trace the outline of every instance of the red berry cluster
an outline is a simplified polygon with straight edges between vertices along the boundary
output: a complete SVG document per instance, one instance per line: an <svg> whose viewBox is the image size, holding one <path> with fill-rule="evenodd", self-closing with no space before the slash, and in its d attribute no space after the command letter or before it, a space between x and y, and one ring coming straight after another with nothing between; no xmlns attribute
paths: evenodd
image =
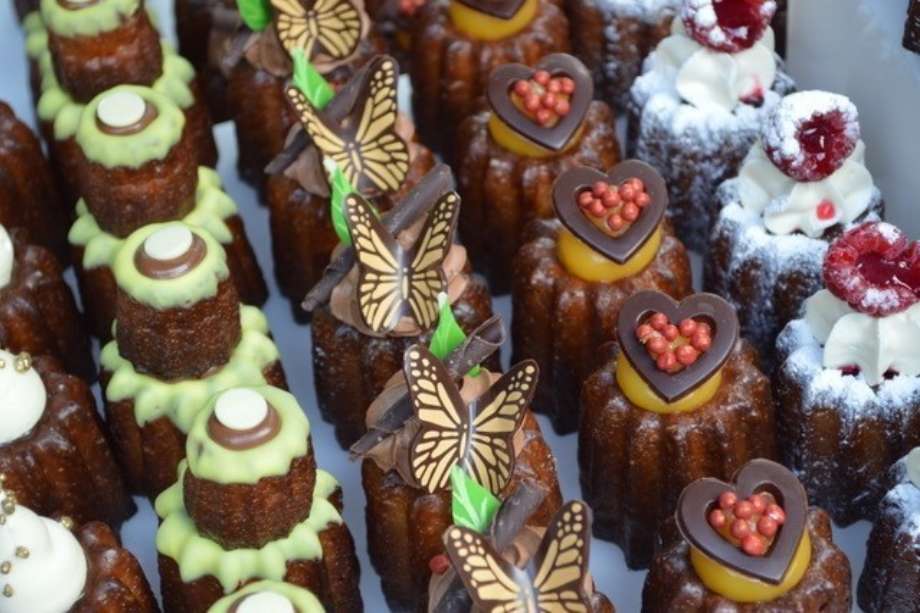
<svg viewBox="0 0 920 613"><path fill-rule="evenodd" d="M399 0L399 10L403 15L412 16L416 13L415 12L424 6L426 0Z"/></svg>
<svg viewBox="0 0 920 613"><path fill-rule="evenodd" d="M636 333L639 340L644 345L649 354L655 361L658 368L664 372L675 373L692 364L712 346L712 332L709 324L689 318L682 320L679 325L675 325L662 313L655 313L637 328Z"/></svg>
<svg viewBox="0 0 920 613"><path fill-rule="evenodd" d="M592 187L581 192L578 197L578 203L584 213L591 218L604 221L607 228L614 233L618 233L624 230L637 220L642 210L650 204L651 200L649 195L645 190L645 184L638 178L630 178L618 186L612 186L604 181L596 181Z"/></svg>
<svg viewBox="0 0 920 613"><path fill-rule="evenodd" d="M708 518L709 524L718 532L748 555L759 557L767 553L780 527L784 524L786 517L784 510L775 501L772 495L768 493L753 494L746 499L740 499L734 492L726 491L721 494L717 502L717 507L710 511Z"/></svg>
<svg viewBox="0 0 920 613"><path fill-rule="evenodd" d="M575 90L575 83L573 79L563 76L553 77L547 70L537 70L530 80L521 79L514 82L512 91L518 97L520 105L529 116L542 126L548 126L568 115L571 110L571 97Z"/></svg>

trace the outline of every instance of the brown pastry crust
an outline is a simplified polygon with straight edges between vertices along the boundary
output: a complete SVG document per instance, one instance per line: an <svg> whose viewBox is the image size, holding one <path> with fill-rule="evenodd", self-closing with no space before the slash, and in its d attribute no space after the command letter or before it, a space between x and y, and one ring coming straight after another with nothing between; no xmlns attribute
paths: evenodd
<svg viewBox="0 0 920 613"><path fill-rule="evenodd" d="M85 312L92 333L103 341L111 339L112 324L115 319L117 288L111 268L106 265L86 270L82 265L84 250L81 246L73 246L72 256ZM232 243L223 245L226 255L231 278L243 303L255 306L263 304L267 298L268 291L251 244L248 239L242 218L236 214L224 220L233 235Z"/></svg>
<svg viewBox="0 0 920 613"><path fill-rule="evenodd" d="M224 4L223 0L176 0L174 7L179 53L193 64L202 83L210 114L215 124L231 118L226 97L227 80L218 66L219 58L209 58L211 39L214 29L212 14L212 7Z"/></svg>
<svg viewBox="0 0 920 613"><path fill-rule="evenodd" d="M14 262L11 280L8 285L0 289L0 346L12 352L27 352L34 355L51 355L60 359L68 371L90 381L96 378L96 369L90 350L90 344L72 292L64 280L61 266L53 254L45 248L28 244L21 229L10 232L14 248Z"/></svg>
<svg viewBox="0 0 920 613"><path fill-rule="evenodd" d="M270 213L270 223L276 276L282 292L297 305L322 276L331 254L339 242L330 218L330 200L308 192L295 180L279 173L270 176L267 180L265 194ZM368 199L379 211L385 212L401 201L418 182L435 164L434 156L428 149L418 144L412 144L412 159L407 176L398 192Z"/></svg>
<svg viewBox="0 0 920 613"><path fill-rule="evenodd" d="M160 610L138 560L126 549L122 547L116 534L105 524L98 522L91 522L78 529L76 535L86 554L88 563L88 572L86 588L82 597L71 609L71 613L158 613Z"/></svg>
<svg viewBox="0 0 920 613"><path fill-rule="evenodd" d="M423 141L433 149L449 155L454 153L452 130L477 109L477 100L484 92L492 69L505 63L520 63L532 65L546 54L569 51L569 24L562 9L551 0L540 0L535 18L528 26L513 36L497 41L481 41L472 39L454 27L448 15L449 0L430 0L420 10L414 24L412 39L410 74L413 87L413 105L414 117Z"/></svg>
<svg viewBox="0 0 920 613"><path fill-rule="evenodd" d="M375 338L364 335L350 325L341 322L332 315L329 306L325 305L314 312L311 325L314 374L318 402L323 418L334 424L338 441L344 447L349 447L366 432L365 417L366 410L383 389L393 374L402 368L404 354L410 345L418 343L428 344L431 332L418 337ZM492 316L491 299L487 284L481 276L471 275L466 289L452 308L462 329L468 334ZM498 371L497 355L486 364Z"/></svg>
<svg viewBox="0 0 920 613"><path fill-rule="evenodd" d="M605 103L593 100L585 116L577 143L565 152L549 158L528 158L517 155L505 149L491 138L488 125L491 112L483 111L469 117L462 123L457 133L456 159L458 189L463 201L460 213L460 231L476 270L487 277L493 292L499 294L510 291L512 263L528 224L532 219L554 217L552 190L556 178L570 168L581 164L604 172L620 161L614 114Z"/></svg>
<svg viewBox="0 0 920 613"><path fill-rule="evenodd" d="M117 402L105 401L106 420L112 433L114 451L124 472L131 491L153 499L176 481L178 464L186 457L185 447L186 435L174 425L168 417L160 417L142 426L136 423L133 400L127 399ZM275 362L262 372L267 384L287 390L286 378L280 362ZM107 386L112 374L104 370L101 377L104 390Z"/></svg>
<svg viewBox="0 0 920 613"><path fill-rule="evenodd" d="M811 563L800 583L784 596L766 603L740 604L725 598L707 589L698 578L689 561L689 545L683 540L672 519L662 531L663 547L649 570L643 590L643 613L678 611L687 612L703 612L728 611L740 613L763 613L781 611L795 611L803 613L848 613L851 605L850 582L851 575L850 564L844 553L833 543L830 517L816 506L808 510L807 527L812 545Z"/></svg>
<svg viewBox="0 0 920 613"><path fill-rule="evenodd" d="M88 159L78 146L78 165L77 185L87 207L103 230L120 238L125 238L140 227L153 223L184 218L194 207L198 175L196 148L191 127L187 123L179 140L163 160L152 160L137 168L122 166L109 168Z"/></svg>
<svg viewBox="0 0 920 613"><path fill-rule="evenodd" d="M296 112L287 99L284 90L289 78L278 77L245 61L240 61L230 75L227 87L227 96L230 112L235 122L238 147L238 169L243 179L258 187L262 188L265 178L264 168L282 151L291 128L299 121ZM324 76L336 89L348 81L349 77L375 55L384 51L384 45L378 37L372 35L360 43L353 60Z"/></svg>
<svg viewBox="0 0 920 613"><path fill-rule="evenodd" d="M352 537L345 523L331 525L318 534L323 552L322 560L289 562L283 581L311 590L328 610L347 613L359 613L363 608L358 584L360 571ZM206 613L214 603L225 595L217 579L212 576L206 576L189 583L183 583L176 561L160 554L158 561L164 607L168 611L181 611L185 613ZM341 492L337 491L330 500L341 513Z"/></svg>
<svg viewBox="0 0 920 613"><path fill-rule="evenodd" d="M644 568L651 562L659 527L674 511L682 489L698 478L709 477L727 480L752 458L777 458L774 411L769 379L758 370L756 352L745 340L737 342L722 371L723 381L719 390L711 400L694 411L674 414L659 414L634 406L620 391L615 378L618 349L613 343L605 348L611 358L585 382L581 396L582 416L579 438L580 479L585 500L594 510L594 532L599 537L612 540L622 547L629 568Z"/></svg>
<svg viewBox="0 0 920 613"><path fill-rule="evenodd" d="M44 516L68 516L78 522L98 520L117 527L135 512L135 508L127 490L91 393L85 382L64 372L57 359L36 355L31 363L45 385L47 400L44 414L29 434L0 447L0 472L5 476L4 488L14 493L18 502Z"/></svg>
<svg viewBox="0 0 920 613"><path fill-rule="evenodd" d="M117 292L116 310L118 319L116 335L121 355L133 364L137 370L164 380L189 379L202 377L214 367L228 362L241 337L241 328L239 314L239 300L232 278L219 282L216 295L188 306L159 310L136 301L119 288Z"/></svg>
<svg viewBox="0 0 920 613"><path fill-rule="evenodd" d="M567 9L572 31L579 34L573 37L573 52L591 70L599 97L621 109L626 108L629 98L629 90L634 80L641 72L644 59L669 34L673 15L672 11L666 11L657 23L647 23L638 17L618 14L615 8L606 7L598 0L567 0Z"/></svg>
<svg viewBox="0 0 920 613"><path fill-rule="evenodd" d="M28 126L17 119L11 107L0 101L0 224L8 228L21 227L28 231L29 237L37 243L52 250L62 263L68 262L67 229L70 223L70 210L64 204L57 189L53 172L43 153L40 142Z"/></svg>
<svg viewBox="0 0 920 613"><path fill-rule="evenodd" d="M48 45L54 59L55 73L62 87L66 90L79 102L87 103L98 94L120 84L129 83L153 83L162 72L162 52L159 34L150 20L142 2L134 15L127 17L116 29L91 36L62 37L49 28L48 33Z"/></svg>
<svg viewBox="0 0 920 613"><path fill-rule="evenodd" d="M286 474L276 477L264 477L254 484L222 484L195 477L190 470L186 471L183 486L183 495L187 511L201 534L220 543L226 548L260 548L269 542L285 537L299 523L305 520L310 514L316 477L316 465L311 444L305 455L295 459Z"/></svg>
<svg viewBox="0 0 920 613"><path fill-rule="evenodd" d="M662 245L654 261L637 276L612 283L588 283L570 274L558 260L556 240L562 225L554 219L532 222L525 233L524 244L514 260L512 279L512 324L513 362L533 357L538 362L541 374L533 404L534 411L549 414L558 433L567 433L577 430L579 417L578 400L582 383L598 366L597 350L604 342L614 339L618 309L628 297L640 290L655 289L680 300L692 291L688 254L666 221L662 228Z"/></svg>
<svg viewBox="0 0 920 613"><path fill-rule="evenodd" d="M366 514L369 552L374 567L380 576L388 603L393 609L427 610L428 587L431 574L429 563L433 557L444 553L443 534L452 523L451 491L429 494L407 484L394 469L384 473L372 459L365 459L362 464L362 479L367 500ZM562 501L554 459L535 418L528 412L522 424L523 444L515 463L512 477L504 491L505 496L515 490L524 479L530 480L547 491L547 496L527 524L535 526L546 526L561 506Z"/></svg>

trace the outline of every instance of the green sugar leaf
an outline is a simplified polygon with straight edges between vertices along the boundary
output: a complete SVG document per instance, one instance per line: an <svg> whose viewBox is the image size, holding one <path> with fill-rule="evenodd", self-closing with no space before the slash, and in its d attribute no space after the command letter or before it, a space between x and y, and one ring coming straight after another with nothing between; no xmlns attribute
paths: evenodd
<svg viewBox="0 0 920 613"><path fill-rule="evenodd" d="M452 499L452 507L453 523L458 526L462 526L484 534L489 528L501 504L499 499L469 476L466 471L456 464L451 471Z"/></svg>
<svg viewBox="0 0 920 613"><path fill-rule="evenodd" d="M293 81L295 85L315 108L323 109L335 95L334 90L308 59L302 50L298 49L292 54L293 64Z"/></svg>
<svg viewBox="0 0 920 613"><path fill-rule="evenodd" d="M344 212L344 201L346 196L355 190L337 164L332 160L327 158L322 162L328 174L331 191L330 205L331 209L331 216L333 227L341 243L345 245L351 245L351 239Z"/></svg>
<svg viewBox="0 0 920 613"><path fill-rule="evenodd" d="M452 311L450 303L446 294L442 292L438 297L439 305L439 317L438 324L432 336L429 349L438 359L443 360L455 349L463 343L467 337L457 321ZM475 366L467 375L475 377L480 373L480 366Z"/></svg>
<svg viewBox="0 0 920 613"><path fill-rule="evenodd" d="M271 22L272 17L269 2L265 0L237 0L237 4L241 17L248 28L256 32L264 30Z"/></svg>

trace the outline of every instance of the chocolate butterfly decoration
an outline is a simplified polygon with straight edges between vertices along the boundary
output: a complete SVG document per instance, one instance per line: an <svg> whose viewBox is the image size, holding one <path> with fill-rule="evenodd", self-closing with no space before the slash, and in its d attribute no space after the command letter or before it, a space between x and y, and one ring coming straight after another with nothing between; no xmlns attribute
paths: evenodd
<svg viewBox="0 0 920 613"><path fill-rule="evenodd" d="M472 597L478 610L523 613L564 613L590 611L590 600L584 589L589 557L591 520L590 509L581 501L572 501L563 506L553 519L528 569L521 569L511 563L495 550L485 537L469 529L457 526L450 527L445 536L446 551L461 579Z"/></svg>
<svg viewBox="0 0 920 613"><path fill-rule="evenodd" d="M494 494L499 494L510 480L514 464L513 437L519 428L536 388L538 368L534 361L528 360L515 365L482 395L469 405L464 401L456 384L444 364L422 345L416 345L406 350L404 370L414 411L422 425L410 448L410 469L413 477L425 491L432 493L445 489L448 484L452 467L458 465Z"/></svg>
<svg viewBox="0 0 920 613"><path fill-rule="evenodd" d="M395 192L401 188L409 169L409 146L395 131L397 116L397 66L393 57L377 56L356 78L363 79L351 113L339 122L332 122L329 117L316 110L298 88L290 85L285 92L294 106L306 131L323 156L334 161L357 190L369 195L375 192Z"/></svg>
<svg viewBox="0 0 920 613"><path fill-rule="evenodd" d="M317 0L309 10L298 0L270 0L276 11L276 28L280 41L289 54L299 49L303 51L306 58L311 59L317 46L334 59L344 59L355 52L361 39L362 29L361 15L359 9L349 0Z"/></svg>
<svg viewBox="0 0 920 613"><path fill-rule="evenodd" d="M438 294L445 291L447 285L442 266L452 244L458 216L460 198L454 191L440 197L429 213L419 238L411 250L404 250L383 226L369 203L360 195L353 193L345 197L345 217L356 253L359 273L358 302L363 321L373 332L386 333L394 329L403 316L410 315L422 330L430 330L438 319Z"/></svg>

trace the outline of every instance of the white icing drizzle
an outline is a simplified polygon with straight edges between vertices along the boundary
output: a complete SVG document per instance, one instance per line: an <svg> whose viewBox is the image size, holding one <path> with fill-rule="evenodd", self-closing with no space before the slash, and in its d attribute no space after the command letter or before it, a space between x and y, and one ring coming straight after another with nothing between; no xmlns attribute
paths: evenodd
<svg viewBox="0 0 920 613"><path fill-rule="evenodd" d="M40 420L44 413L47 397L45 386L37 372L30 366L28 356L16 356L4 350L0 350L0 360L3 364L0 368L0 444L6 444L28 434Z"/></svg>
<svg viewBox="0 0 920 613"><path fill-rule="evenodd" d="M236 613L295 613L295 609L293 603L284 595L274 592L263 591L248 596L237 606Z"/></svg>
<svg viewBox="0 0 920 613"><path fill-rule="evenodd" d="M187 226L180 224L170 224L158 230L144 240L144 250L149 257L161 261L168 261L178 258L188 252L193 242L193 235Z"/></svg>
<svg viewBox="0 0 920 613"><path fill-rule="evenodd" d="M14 247L10 236L5 227L0 224L0 289L6 287L11 281L15 258Z"/></svg>
<svg viewBox="0 0 920 613"><path fill-rule="evenodd" d="M680 19L673 19L671 35L664 39L650 56L647 63L646 72L637 82L637 87L672 91L675 96L700 109L732 112L743 99L756 93L766 93L773 86L777 73L773 30L767 27L762 38L750 48L736 53L719 52L703 46L690 37Z"/></svg>
<svg viewBox="0 0 920 613"><path fill-rule="evenodd" d="M869 385L877 385L883 382L885 373L891 369L904 377L915 377L920 375L920 352L916 351L920 343L920 302L903 311L879 318L856 311L824 288L805 302L805 320L816 340L824 345L822 363L825 368L838 369L849 366L857 366L860 370L858 376Z"/></svg>
<svg viewBox="0 0 920 613"><path fill-rule="evenodd" d="M142 120L146 111L146 103L143 98L133 91L118 90L104 96L98 104L96 114L99 121L108 126L115 128L125 128L136 124Z"/></svg>
<svg viewBox="0 0 920 613"><path fill-rule="evenodd" d="M782 172L767 156L760 141L754 145L744 161L739 172L737 184L740 201L744 208L762 216L765 227L773 234L784 235L801 232L812 238L820 237L827 228L840 223L845 225L851 223L865 213L879 195L871 174L865 166L865 144L860 140L851 155L836 172L821 181L809 182L799 182ZM833 207L833 215L822 218L818 216L818 207L828 201Z"/></svg>
<svg viewBox="0 0 920 613"><path fill-rule="evenodd" d="M10 563L9 573L0 575L0 613L67 613L80 598L84 589L88 572L85 553L74 535L60 523L37 515L27 508L20 506L11 507L9 499L3 501L5 521L0 527L0 563ZM12 507L12 513L7 512Z"/></svg>
<svg viewBox="0 0 920 613"><path fill-rule="evenodd" d="M214 413L219 422L225 426L234 430L241 431L249 430L255 427L265 419L268 413L268 405L263 396L248 388L238 388L223 392L216 401Z"/></svg>

